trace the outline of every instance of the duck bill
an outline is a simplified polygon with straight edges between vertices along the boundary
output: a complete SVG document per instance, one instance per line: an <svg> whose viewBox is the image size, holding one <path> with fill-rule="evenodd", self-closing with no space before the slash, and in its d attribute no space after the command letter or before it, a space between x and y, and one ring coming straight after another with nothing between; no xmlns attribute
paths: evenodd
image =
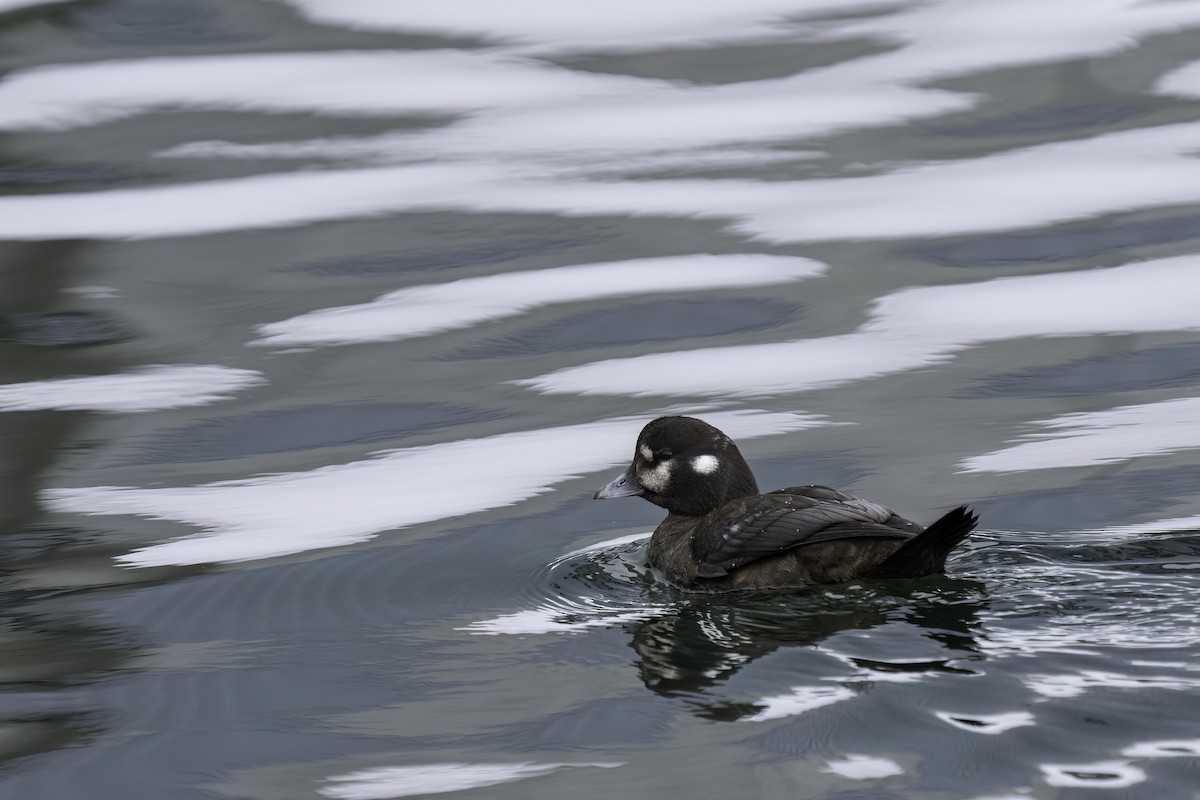
<svg viewBox="0 0 1200 800"><path fill-rule="evenodd" d="M642 495L646 490L637 481L632 463L625 472L602 488L593 494L593 499L609 499Z"/></svg>

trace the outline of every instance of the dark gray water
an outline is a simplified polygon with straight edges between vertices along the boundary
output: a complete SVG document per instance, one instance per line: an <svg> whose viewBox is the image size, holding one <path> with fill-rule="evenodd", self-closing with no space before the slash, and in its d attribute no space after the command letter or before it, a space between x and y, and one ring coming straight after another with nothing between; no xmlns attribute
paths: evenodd
<svg viewBox="0 0 1200 800"><path fill-rule="evenodd" d="M0 798L380 799L442 793L481 798L1178 799L1200 797L1200 106L1200 1L1046 0L631 2L324 0L0 0ZM819 588L795 595L697 596L656 584L644 566L644 537L659 517L646 502L588 499L628 458L639 426L666 410L700 414L741 441L764 486L829 483L926 521L964 501L982 513L982 530L951 561L948 577Z"/></svg>

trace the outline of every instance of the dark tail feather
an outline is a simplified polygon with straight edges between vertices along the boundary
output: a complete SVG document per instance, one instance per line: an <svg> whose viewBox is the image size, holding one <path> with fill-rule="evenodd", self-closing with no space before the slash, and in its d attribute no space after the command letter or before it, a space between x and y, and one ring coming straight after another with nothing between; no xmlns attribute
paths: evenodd
<svg viewBox="0 0 1200 800"><path fill-rule="evenodd" d="M960 506L944 515L928 527L925 531L906 542L873 570L870 576L884 578L917 577L944 572L946 559L950 552L970 534L977 525L978 517L966 506Z"/></svg>

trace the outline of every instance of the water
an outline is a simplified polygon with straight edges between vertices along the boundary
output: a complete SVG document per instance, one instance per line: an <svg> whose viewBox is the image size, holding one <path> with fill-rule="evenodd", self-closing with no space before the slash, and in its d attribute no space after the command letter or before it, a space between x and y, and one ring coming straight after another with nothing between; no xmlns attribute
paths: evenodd
<svg viewBox="0 0 1200 800"><path fill-rule="evenodd" d="M1019 798L1200 798L1200 423L1200 1L958 0L880 4L847 0L628 3L140 0L0 0L0 760L0 796L371 800L445 793L466 797ZM738 439L765 487L827 482L924 520L971 501L984 523L942 578L817 588L794 595L699 596L656 584L644 566L645 537L658 518L648 503L587 499L627 461L638 428L664 410L700 414Z"/></svg>

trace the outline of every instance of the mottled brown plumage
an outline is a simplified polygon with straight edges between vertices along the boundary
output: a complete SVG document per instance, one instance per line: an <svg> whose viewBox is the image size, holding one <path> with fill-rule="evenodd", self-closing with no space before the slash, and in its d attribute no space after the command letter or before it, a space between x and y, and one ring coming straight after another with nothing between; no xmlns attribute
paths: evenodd
<svg viewBox="0 0 1200 800"><path fill-rule="evenodd" d="M651 537L647 560L674 585L709 590L798 587L816 583L832 584L864 577L914 577L943 571L947 554L973 530L978 519L963 506L947 513L927 530L880 505L821 486L798 486L760 495L751 470L730 438L706 423L690 417L662 417L649 423L639 436L633 462L626 472L594 495L599 499L638 495L670 512Z"/></svg>

